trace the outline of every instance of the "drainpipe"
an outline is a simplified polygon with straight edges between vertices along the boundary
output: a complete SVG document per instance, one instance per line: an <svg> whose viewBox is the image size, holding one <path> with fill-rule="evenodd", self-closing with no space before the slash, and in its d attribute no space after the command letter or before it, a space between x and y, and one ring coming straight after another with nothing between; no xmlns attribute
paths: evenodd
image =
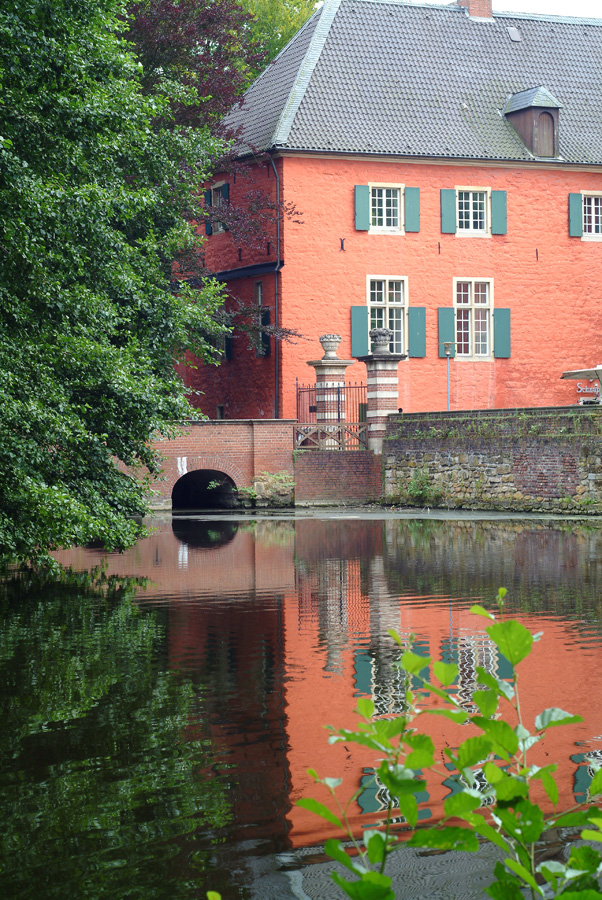
<svg viewBox="0 0 602 900"><path fill-rule="evenodd" d="M273 158L273 151L269 151L269 158L276 180L277 202L277 257L276 266L274 270L274 316L276 328L278 326L279 316L279 277L281 253L280 214L280 179ZM280 366L279 362L280 350L279 344L274 338L275 364L275 385L274 418L279 419L279 374Z"/></svg>

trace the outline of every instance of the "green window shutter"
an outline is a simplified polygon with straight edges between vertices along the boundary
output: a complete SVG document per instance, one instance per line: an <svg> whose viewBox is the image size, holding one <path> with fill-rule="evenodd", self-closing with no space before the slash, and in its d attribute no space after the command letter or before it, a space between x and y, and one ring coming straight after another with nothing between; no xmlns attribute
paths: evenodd
<svg viewBox="0 0 602 900"><path fill-rule="evenodd" d="M422 357L426 357L426 309L423 307L409 307L408 312L408 356L412 358Z"/></svg>
<svg viewBox="0 0 602 900"><path fill-rule="evenodd" d="M574 236L581 237L583 232L582 194L578 193L569 193L569 236Z"/></svg>
<svg viewBox="0 0 602 900"><path fill-rule="evenodd" d="M227 360L233 360L233 338L226 334L224 342L224 358Z"/></svg>
<svg viewBox="0 0 602 900"><path fill-rule="evenodd" d="M205 207L211 207L211 190L204 190L204 203ZM205 234L209 236L212 234L212 225L210 221L206 219L205 224Z"/></svg>
<svg viewBox="0 0 602 900"><path fill-rule="evenodd" d="M420 232L420 189L415 187L405 187L404 194L404 226L405 232Z"/></svg>
<svg viewBox="0 0 602 900"><path fill-rule="evenodd" d="M351 309L351 339L352 349L351 354L354 358L368 355L370 351L369 345L368 306L353 306Z"/></svg>
<svg viewBox="0 0 602 900"><path fill-rule="evenodd" d="M455 342L456 338L455 329L455 310L452 308L438 308L438 338L439 350L438 354L441 359L446 357L444 343L449 341L452 345L451 358L455 357Z"/></svg>
<svg viewBox="0 0 602 900"><path fill-rule="evenodd" d="M494 358L509 358L511 354L510 309L502 308L496 308L493 315L494 321Z"/></svg>
<svg viewBox="0 0 602 900"><path fill-rule="evenodd" d="M227 182L223 184L221 189L222 197L225 202L229 202L229 182L228 184Z"/></svg>
<svg viewBox="0 0 602 900"><path fill-rule="evenodd" d="M502 235L507 233L507 198L506 191L496 190L491 190L491 233L495 235Z"/></svg>
<svg viewBox="0 0 602 900"><path fill-rule="evenodd" d="M354 190L355 204L355 230L368 231L370 226L370 191L368 185L356 185Z"/></svg>
<svg viewBox="0 0 602 900"><path fill-rule="evenodd" d="M455 189L441 189L440 193L441 201L441 233L456 233L456 193Z"/></svg>

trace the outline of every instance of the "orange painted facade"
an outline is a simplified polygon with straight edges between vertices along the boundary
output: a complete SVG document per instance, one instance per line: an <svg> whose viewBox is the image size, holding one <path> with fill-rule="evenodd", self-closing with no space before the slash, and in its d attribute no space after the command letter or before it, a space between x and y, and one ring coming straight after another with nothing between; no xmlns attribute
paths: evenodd
<svg viewBox="0 0 602 900"><path fill-rule="evenodd" d="M407 278L407 306L426 308L426 357L406 359L399 364L399 406L409 412L446 409L446 359L438 357L438 308L454 308L454 278L489 280L493 286L493 307L511 310L511 353L509 359L453 359L450 364L450 409L474 409L573 404L581 397L575 381L560 381L561 371L600 363L599 335L602 329L602 242L568 236L568 194L586 191L602 192L602 173L593 167L564 166L559 162L523 164L468 163L289 153L276 158L282 201L294 203L303 218L300 224L286 218L282 221L280 255L283 265L278 275L278 323L301 331L306 341L273 343L270 357L258 360L242 340L235 341L234 357L217 368L201 367L194 376L193 386L205 392L198 402L204 413L214 417L216 405L223 405L225 417L296 417L295 382L310 383L314 376L306 361L320 357L319 335L334 332L343 336L337 355L351 359L350 307L366 305L368 276ZM418 233L377 234L354 229L354 186L373 183L418 187L420 191L420 229ZM441 232L440 190L462 186L507 192L507 233L474 238ZM270 254L239 254L228 233L209 236L204 249L208 266L216 272L276 261L275 235L270 236ZM264 306L275 307L275 276L272 272L227 281L230 292L250 303L257 283L262 281ZM257 186L276 194L275 177L265 164L256 167ZM358 362L346 370L347 382L365 381L365 366ZM246 187L230 184L231 202Z"/></svg>

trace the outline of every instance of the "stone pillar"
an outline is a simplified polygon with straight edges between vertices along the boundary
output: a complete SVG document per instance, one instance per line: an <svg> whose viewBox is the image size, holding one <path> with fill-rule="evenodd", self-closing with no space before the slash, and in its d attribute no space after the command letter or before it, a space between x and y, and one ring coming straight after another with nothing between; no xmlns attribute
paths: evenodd
<svg viewBox="0 0 602 900"><path fill-rule="evenodd" d="M321 336L320 341L324 350L324 356L321 360L308 361L308 365L314 367L316 375L316 419L318 423L333 424L345 420L345 371L348 366L353 364L354 360L342 360L337 357L337 347L341 340L341 335L330 334Z"/></svg>
<svg viewBox="0 0 602 900"><path fill-rule="evenodd" d="M370 339L374 346L374 352L358 359L367 365L367 404L368 448L376 454L381 454L383 441L389 415L398 412L398 363L406 358L406 354L392 354L388 348L394 332L385 328L376 328L369 332Z"/></svg>

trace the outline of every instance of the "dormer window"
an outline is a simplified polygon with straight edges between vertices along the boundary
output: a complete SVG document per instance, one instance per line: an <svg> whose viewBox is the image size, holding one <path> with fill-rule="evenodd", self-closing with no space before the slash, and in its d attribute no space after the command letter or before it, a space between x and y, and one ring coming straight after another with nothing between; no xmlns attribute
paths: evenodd
<svg viewBox="0 0 602 900"><path fill-rule="evenodd" d="M558 156L559 103L545 87L537 87L514 94L510 97L504 110L504 114L530 152L538 158L552 158Z"/></svg>

